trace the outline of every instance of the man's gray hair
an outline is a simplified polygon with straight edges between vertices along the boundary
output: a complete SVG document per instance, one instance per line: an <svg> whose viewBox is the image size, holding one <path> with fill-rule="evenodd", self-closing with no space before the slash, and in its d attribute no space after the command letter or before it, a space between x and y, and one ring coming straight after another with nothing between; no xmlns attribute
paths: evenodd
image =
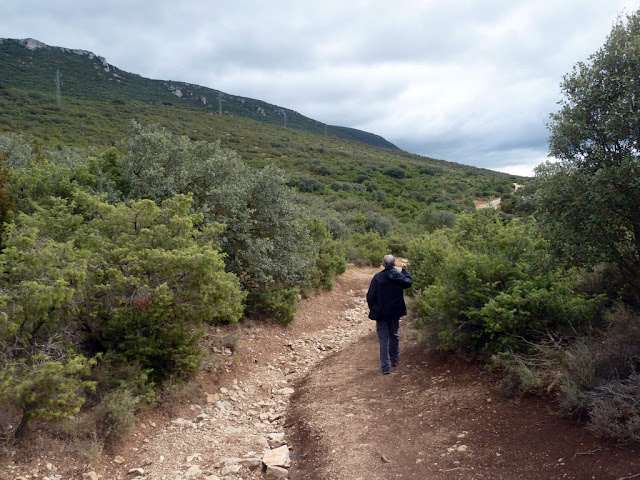
<svg viewBox="0 0 640 480"><path fill-rule="evenodd" d="M392 255L385 255L383 259L383 265L385 268L389 268L395 266L395 257Z"/></svg>

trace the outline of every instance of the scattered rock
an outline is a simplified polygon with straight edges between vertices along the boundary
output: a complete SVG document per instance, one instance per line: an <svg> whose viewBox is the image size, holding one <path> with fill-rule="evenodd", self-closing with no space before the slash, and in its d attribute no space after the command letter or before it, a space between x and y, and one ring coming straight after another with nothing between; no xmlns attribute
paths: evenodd
<svg viewBox="0 0 640 480"><path fill-rule="evenodd" d="M96 472L94 471L89 471L91 472L83 473L82 475L82 479L85 480L98 480L98 476Z"/></svg>
<svg viewBox="0 0 640 480"><path fill-rule="evenodd" d="M233 465L238 463L241 459L242 458L230 457L224 457L217 464L218 468L222 468L229 465Z"/></svg>
<svg viewBox="0 0 640 480"><path fill-rule="evenodd" d="M229 464L231 465L227 465L222 469L221 474L224 476L232 474L234 474L240 471L241 467L241 465L237 464Z"/></svg>
<svg viewBox="0 0 640 480"><path fill-rule="evenodd" d="M200 467L196 465L193 465L188 468L184 474L184 478L191 478L200 476L203 472Z"/></svg>
<svg viewBox="0 0 640 480"><path fill-rule="evenodd" d="M115 456L113 460L115 464L123 464L125 462L125 458L121 456L117 455L119 456Z"/></svg>
<svg viewBox="0 0 640 480"><path fill-rule="evenodd" d="M198 415L195 420L195 423L199 423L209 418L209 414L208 416L206 413L202 413Z"/></svg>
<svg viewBox="0 0 640 480"><path fill-rule="evenodd" d="M268 450L264 455L263 459L263 463L268 466L273 466L286 467L290 466L290 454L289 449L287 445L282 446L272 450Z"/></svg>
<svg viewBox="0 0 640 480"><path fill-rule="evenodd" d="M381 456L381 461L384 463L390 463L390 460L388 459L387 458L383 453Z"/></svg>
<svg viewBox="0 0 640 480"><path fill-rule="evenodd" d="M254 470L262 466L262 461L260 458L250 457L252 458L247 458L241 459L237 462L242 466L248 468L251 470Z"/></svg>
<svg viewBox="0 0 640 480"><path fill-rule="evenodd" d="M239 434L243 433L243 429L242 428L230 426L226 426L225 428L224 426L223 432L228 435Z"/></svg>
<svg viewBox="0 0 640 480"><path fill-rule="evenodd" d="M289 473L286 469L276 466L267 466L265 478L269 480L274 479L286 479L289 477Z"/></svg>
<svg viewBox="0 0 640 480"><path fill-rule="evenodd" d="M194 425L194 423L189 420L183 418L179 418L175 420L174 420L171 422L173 425L189 427L193 427Z"/></svg>
<svg viewBox="0 0 640 480"><path fill-rule="evenodd" d="M191 463L195 460L202 461L202 454L198 453L194 453L194 454L187 457L187 463Z"/></svg>
<svg viewBox="0 0 640 480"><path fill-rule="evenodd" d="M267 435L267 438L270 446L273 448L283 445L284 441L284 436L285 436L284 432L280 432L282 433L271 433Z"/></svg>
<svg viewBox="0 0 640 480"><path fill-rule="evenodd" d="M141 468L133 468L128 471L128 474L133 474L144 475L144 470Z"/></svg>
<svg viewBox="0 0 640 480"><path fill-rule="evenodd" d="M287 387L275 391L274 393L280 395L290 395L294 393L294 389L289 387Z"/></svg>

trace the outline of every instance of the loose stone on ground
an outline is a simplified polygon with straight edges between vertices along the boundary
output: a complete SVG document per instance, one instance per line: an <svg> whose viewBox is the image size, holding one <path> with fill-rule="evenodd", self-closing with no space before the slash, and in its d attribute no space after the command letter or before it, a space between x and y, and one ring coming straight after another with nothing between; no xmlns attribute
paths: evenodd
<svg viewBox="0 0 640 480"><path fill-rule="evenodd" d="M284 479L289 477L288 469L291 464L291 447L287 441L284 429L289 403L295 392L291 385L306 374L318 361L358 340L371 331L372 327L367 318L363 292L349 291L349 302L354 306L346 311L341 310L338 314L327 312L325 328L310 333L301 328L298 337L289 336L289 332L273 332L273 326L259 325L244 331L237 350L245 349L245 354L258 352L265 335L272 335L269 341L281 341L281 350L262 364L257 363L240 378L232 379L212 391L205 392L202 405L192 404L189 409L190 415L183 413L155 432L131 458L115 457L112 462L123 467L117 478L130 480L136 474L143 480L233 480ZM146 466L142 459L157 459ZM214 355L225 356L222 350Z"/></svg>

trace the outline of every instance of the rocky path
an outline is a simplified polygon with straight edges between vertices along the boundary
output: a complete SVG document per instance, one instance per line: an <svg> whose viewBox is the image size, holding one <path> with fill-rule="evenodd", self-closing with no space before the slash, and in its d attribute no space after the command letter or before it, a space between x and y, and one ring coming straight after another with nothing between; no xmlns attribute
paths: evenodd
<svg viewBox="0 0 640 480"><path fill-rule="evenodd" d="M172 406L148 416L137 428L126 444L103 454L98 461L83 465L76 459L53 454L43 454L29 465L9 464L7 480L45 479L50 480L83 479L119 480L247 480L267 478L287 478L296 447L290 444L285 427L295 384L303 378L323 359L358 341L373 330L373 322L367 319L362 287L374 273L374 269L350 269L337 282L333 291L301 301L295 323L286 327L259 323L241 326L231 331L222 329L210 339L212 372L203 372L198 379L199 388L188 394L189 401ZM226 339L229 346L236 344L233 352L222 345L219 338L232 337L238 340Z"/></svg>
<svg viewBox="0 0 640 480"><path fill-rule="evenodd" d="M428 350L419 342L408 320L401 320L401 356L399 364L388 377L379 371L377 335L373 332L320 362L294 385L296 390L288 416L288 436L295 447L291 478L295 480L388 480L392 479L431 480L548 480L553 479L596 480L623 480L640 477L640 448L636 445L623 445L594 438L581 426L554 413L549 404L535 398L506 399L498 387L498 379L481 368L458 357ZM367 290L362 284L361 295Z"/></svg>
<svg viewBox="0 0 640 480"><path fill-rule="evenodd" d="M285 327L260 323L212 332L207 340L211 353L209 367L175 406L165 400L162 408L147 415L126 443L106 452L90 463L64 453L63 449L34 445L30 462L0 463L1 480L120 480L254 480L266 478L290 478L296 480L484 479L527 480L572 479L623 480L640 473L640 451L636 446L612 444L593 438L580 427L558 417L535 399L507 400L500 396L492 376L459 358L425 351L406 320L401 323L401 362L389 377L379 371L374 323L367 319L364 296L374 269L350 268L337 282L333 291L301 301L295 324Z"/></svg>

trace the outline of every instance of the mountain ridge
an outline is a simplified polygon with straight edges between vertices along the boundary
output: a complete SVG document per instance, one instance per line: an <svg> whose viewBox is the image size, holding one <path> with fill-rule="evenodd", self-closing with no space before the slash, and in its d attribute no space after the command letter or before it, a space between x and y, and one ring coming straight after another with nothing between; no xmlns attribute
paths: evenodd
<svg viewBox="0 0 640 480"><path fill-rule="evenodd" d="M294 110L247 97L235 95L212 88L180 81L150 79L135 73L128 72L108 63L106 58L86 50L52 46L32 38L20 39L0 38L0 69L5 70L2 83L6 86L17 88L27 87L43 91L52 91L56 70L60 70L62 75L62 94L66 96L106 100L116 103L124 98L138 99L141 94L144 101L171 106L176 102L218 113L226 113L306 132L347 140L351 140L377 147L400 150L397 146L376 134L349 127L328 125L305 116ZM81 86L74 74L86 68L82 61L90 61L93 68L93 78L84 78L91 88L87 92L87 85Z"/></svg>

